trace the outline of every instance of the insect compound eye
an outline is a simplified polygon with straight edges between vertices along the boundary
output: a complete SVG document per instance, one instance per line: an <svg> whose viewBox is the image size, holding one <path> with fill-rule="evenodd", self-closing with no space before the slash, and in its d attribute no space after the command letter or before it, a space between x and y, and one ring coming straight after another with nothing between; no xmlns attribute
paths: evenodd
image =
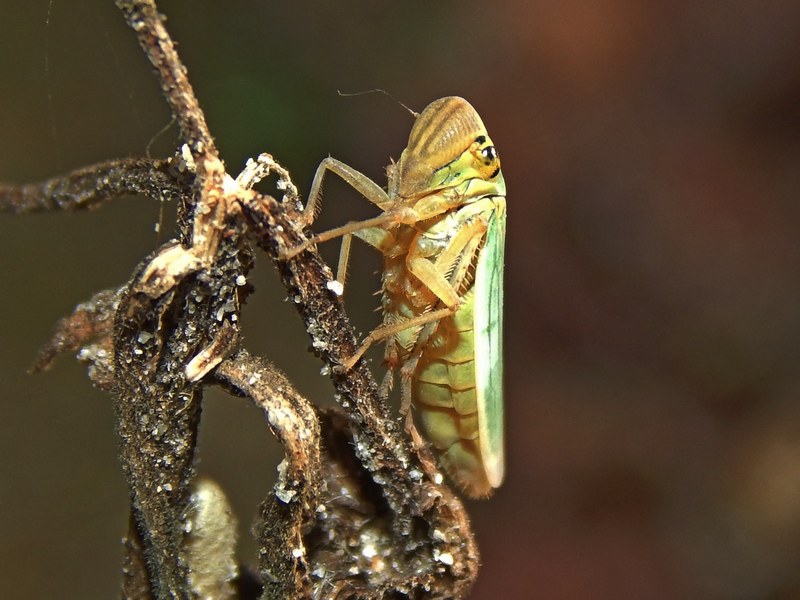
<svg viewBox="0 0 800 600"><path fill-rule="evenodd" d="M479 174L481 178L488 181L494 179L500 172L500 163L499 156L496 150L488 136L481 134L476 137L469 150L471 155L471 165Z"/></svg>
<svg viewBox="0 0 800 600"><path fill-rule="evenodd" d="M490 145L480 148L475 154L478 164L476 165L483 178L487 180L493 179L500 173L500 161L499 156L494 146Z"/></svg>

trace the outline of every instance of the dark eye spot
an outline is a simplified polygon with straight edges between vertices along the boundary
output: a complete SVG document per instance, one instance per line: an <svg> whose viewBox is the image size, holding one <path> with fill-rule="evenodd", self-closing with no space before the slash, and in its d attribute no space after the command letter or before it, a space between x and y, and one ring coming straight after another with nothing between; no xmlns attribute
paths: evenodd
<svg viewBox="0 0 800 600"><path fill-rule="evenodd" d="M485 143L486 139L487 138L483 135L479 135L475 140L476 143L481 144Z"/></svg>
<svg viewBox="0 0 800 600"><path fill-rule="evenodd" d="M497 160L497 152L493 146L489 146L481 150L482 155L486 161L485 164L488 165L496 160Z"/></svg>

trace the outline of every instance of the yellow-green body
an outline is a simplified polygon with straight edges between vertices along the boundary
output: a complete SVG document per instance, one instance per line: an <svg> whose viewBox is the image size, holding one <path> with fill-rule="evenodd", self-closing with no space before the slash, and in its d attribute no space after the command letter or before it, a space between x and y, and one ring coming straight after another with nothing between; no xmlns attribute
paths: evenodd
<svg viewBox="0 0 800 600"><path fill-rule="evenodd" d="M472 496L485 498L501 483L503 468L502 447L495 450L494 467L487 470L487 452L482 450L479 405L481 398L476 377L476 352L481 352L481 345L476 343L474 316L475 291L474 273L468 272L457 289L461 302L454 314L442 317L431 326L417 325L403 329L387 339L385 361L390 370L413 364L413 371L406 373L412 402L417 411L425 436L440 454L440 461L450 477ZM447 213L434 223L425 222L412 226L401 225L395 236L395 244L385 256L382 306L385 325L410 321L431 311L439 302L439 298L406 268L409 257L421 252L420 248L433 247L450 237L470 221L486 219L493 213L505 216L505 199L501 196L493 196L465 205ZM475 265L469 264L469 270L474 271ZM419 359L413 361L415 350Z"/></svg>
<svg viewBox="0 0 800 600"><path fill-rule="evenodd" d="M343 236L338 279L343 284L351 238L355 236L379 250L384 256L382 300L383 325L371 333L345 367L351 367L374 341L386 340L385 362L391 373L400 369L403 410L415 405L426 436L441 455L442 465L453 480L471 497L486 497L501 483L504 475L502 365L502 283L506 209L505 188L499 158L478 113L462 98L450 97L434 101L418 116L400 160L387 168L388 186L386 192L357 170L328 157L317 170L305 215L309 223L313 219L325 171L332 170L382 210L381 215L367 221L350 224L311 238L309 244Z"/></svg>

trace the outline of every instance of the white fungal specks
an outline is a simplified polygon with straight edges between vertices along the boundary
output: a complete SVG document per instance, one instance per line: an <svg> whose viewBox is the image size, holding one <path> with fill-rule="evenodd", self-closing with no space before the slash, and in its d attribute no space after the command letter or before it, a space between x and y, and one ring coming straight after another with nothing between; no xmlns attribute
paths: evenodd
<svg viewBox="0 0 800 600"><path fill-rule="evenodd" d="M326 285L327 289L331 291L338 296L342 296L344 291L343 285L340 281L332 280L333 281L328 281Z"/></svg>
<svg viewBox="0 0 800 600"><path fill-rule="evenodd" d="M433 550L433 559L445 565L450 566L454 565L454 559L453 555L449 552L442 552L435 548Z"/></svg>
<svg viewBox="0 0 800 600"><path fill-rule="evenodd" d="M284 503L288 504L298 493L294 490L282 488L276 488L275 493L276 497Z"/></svg>

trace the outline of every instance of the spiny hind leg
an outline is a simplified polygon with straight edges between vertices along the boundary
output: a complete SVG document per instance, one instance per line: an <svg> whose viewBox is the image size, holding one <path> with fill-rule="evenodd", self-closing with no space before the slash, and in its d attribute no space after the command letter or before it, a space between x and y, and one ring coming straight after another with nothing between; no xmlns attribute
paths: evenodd
<svg viewBox="0 0 800 600"><path fill-rule="evenodd" d="M384 359L384 365L387 367L379 389L382 397L386 400L394 386L394 374L399 362L399 355L397 346L390 341L385 344Z"/></svg>
<svg viewBox="0 0 800 600"><path fill-rule="evenodd" d="M476 218L464 224L453 237L443 251L437 256L435 261L427 257L418 249L409 252L408 265L409 270L443 303L451 309L457 308L461 300L458 290L462 283L466 279L470 266L473 262L487 229L487 224L484 219Z"/></svg>

